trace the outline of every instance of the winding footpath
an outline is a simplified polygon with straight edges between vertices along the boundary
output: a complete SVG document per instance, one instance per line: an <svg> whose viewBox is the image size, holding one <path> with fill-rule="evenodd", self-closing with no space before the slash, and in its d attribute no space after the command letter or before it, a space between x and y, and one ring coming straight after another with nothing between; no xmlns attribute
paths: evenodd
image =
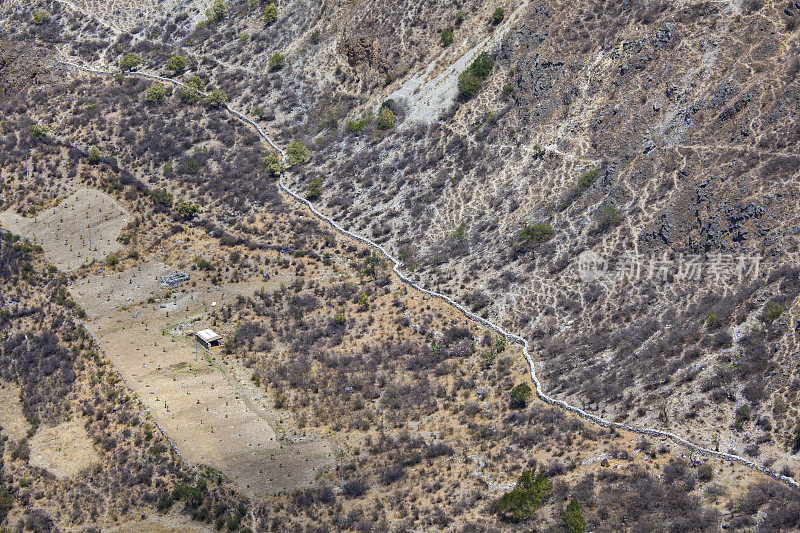
<svg viewBox="0 0 800 533"><path fill-rule="evenodd" d="M667 439L691 452L704 456L737 463L768 476L792 488L800 488L800 483L792 478L760 465L741 456L712 450L693 443L673 433L656 429L638 427L604 419L546 394L536 374L534 362L530 354L528 341L520 336L512 333L470 311L446 295L425 289L409 278L400 271L400 262L395 258L382 246L342 227L336 222L316 209L310 201L289 189L284 182L284 175L280 174L278 185L283 192L307 208L319 219L340 233L367 246L383 255L393 266L392 272L404 283L432 298L442 300L470 320L479 323L503 337L508 341L522 346L525 359L528 365L537 397L545 403L572 413L583 419L603 427L621 430L655 438ZM225 109L231 114L255 129L260 136L269 146L284 158L285 154L261 128L257 123L242 113L226 105ZM65 61L54 61L56 68L65 68L99 76L112 76L118 72L94 69ZM131 72L127 75L164 82L177 87L184 86L182 82L169 78L142 72Z"/></svg>

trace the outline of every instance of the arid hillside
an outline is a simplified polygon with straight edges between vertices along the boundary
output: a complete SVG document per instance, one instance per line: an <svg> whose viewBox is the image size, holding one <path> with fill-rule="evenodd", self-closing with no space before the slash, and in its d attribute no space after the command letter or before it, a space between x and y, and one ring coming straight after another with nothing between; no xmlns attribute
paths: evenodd
<svg viewBox="0 0 800 533"><path fill-rule="evenodd" d="M800 478L800 404L797 182L800 177L800 6L795 2L522 2L511 3L239 1L145 2L9 2L0 12L0 220L6 232L4 312L2 398L20 396L20 406L0 410L4 438L0 527L36 530L37 520L65 530L98 527L212 527L235 530L504 530L523 522L537 530L790 530L800 526L792 480ZM604 428L536 399L522 348L448 305L402 282L386 258L332 228L285 193L284 184L343 227L383 246L418 285L447 295L481 317L526 339L544 392L607 420L674 433L709 450L732 453L772 472L783 484L741 464L700 457L673 443ZM97 501L100 485L81 481L110 453L164 464L111 499ZM124 417L108 421L86 408L90 391L94 409L116 414L120 398L135 398L171 440L170 446L143 440ZM28 377L28 362L62 350L93 356L55 385ZM203 325L222 331L225 345L192 362L192 334ZM187 270L191 284L175 289L158 286L156 274ZM66 515L59 504L90 493L95 506ZM35 452L48 447L74 447L76 458ZM45 476L61 480L48 491L25 489ZM34 347L25 334L41 326L48 337ZM127 382L104 383L110 363ZM13 251L34 266L19 271ZM25 311L45 303L43 319Z"/></svg>

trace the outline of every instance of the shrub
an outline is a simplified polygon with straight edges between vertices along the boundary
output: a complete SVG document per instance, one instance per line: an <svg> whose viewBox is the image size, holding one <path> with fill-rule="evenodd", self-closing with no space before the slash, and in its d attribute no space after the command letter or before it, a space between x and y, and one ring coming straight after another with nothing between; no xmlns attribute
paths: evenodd
<svg viewBox="0 0 800 533"><path fill-rule="evenodd" d="M306 198L310 200L314 200L320 197L322 193L322 189L323 181L321 177L315 177L308 186L306 190Z"/></svg>
<svg viewBox="0 0 800 533"><path fill-rule="evenodd" d="M286 150L288 163L292 165L299 164L303 164L309 161L311 157L310 150L298 140L294 140L289 143Z"/></svg>
<svg viewBox="0 0 800 533"><path fill-rule="evenodd" d="M273 177L276 177L282 174L285 170L284 165L280 157L277 153L272 152L265 157L264 161L267 174Z"/></svg>
<svg viewBox="0 0 800 533"><path fill-rule="evenodd" d="M735 416L734 426L737 431L741 431L745 423L750 420L751 411L749 405L745 404L737 408Z"/></svg>
<svg viewBox="0 0 800 533"><path fill-rule="evenodd" d="M101 158L101 154L99 150L96 146L92 146L89 150L87 159L90 164L97 164Z"/></svg>
<svg viewBox="0 0 800 533"><path fill-rule="evenodd" d="M370 306L369 299L366 293L362 293L357 302L360 310L362 311L366 311L368 310Z"/></svg>
<svg viewBox="0 0 800 533"><path fill-rule="evenodd" d="M167 69L171 70L177 74L183 72L187 68L188 62L183 56L179 55L175 55L170 58L167 65Z"/></svg>
<svg viewBox="0 0 800 533"><path fill-rule="evenodd" d="M224 19L227 13L227 5L225 0L214 0L211 7L207 9L206 14L208 23L216 23Z"/></svg>
<svg viewBox="0 0 800 533"><path fill-rule="evenodd" d="M534 476L533 471L527 470L522 473L514 489L502 496L494 505L495 512L503 519L511 522L518 523L530 520L534 516L536 511L548 498L552 490L552 482L541 472Z"/></svg>
<svg viewBox="0 0 800 533"><path fill-rule="evenodd" d="M699 467L698 472L698 478L702 481L710 481L713 477L713 467L709 463L705 463Z"/></svg>
<svg viewBox="0 0 800 533"><path fill-rule="evenodd" d="M442 46L448 46L453 42L454 38L454 30L451 26L442 30L441 35L441 42Z"/></svg>
<svg viewBox="0 0 800 533"><path fill-rule="evenodd" d="M165 512L169 510L172 506L175 500L171 493L165 492L160 496L157 506L157 510L160 512Z"/></svg>
<svg viewBox="0 0 800 533"><path fill-rule="evenodd" d="M539 243L547 241L554 235L554 231L548 223L540 223L529 225L526 223L518 235L518 240L528 243Z"/></svg>
<svg viewBox="0 0 800 533"><path fill-rule="evenodd" d="M578 180L578 187L583 190L588 189L595 181L600 174L600 169L594 169L587 172Z"/></svg>
<svg viewBox="0 0 800 533"><path fill-rule="evenodd" d="M196 103L200 100L201 96L200 92L194 86L190 85L186 85L181 88L180 93L180 97L181 101L188 104L192 104Z"/></svg>
<svg viewBox="0 0 800 533"><path fill-rule="evenodd" d="M197 91L200 92L204 91L206 83L197 75L190 75L186 80L185 85L193 88Z"/></svg>
<svg viewBox="0 0 800 533"><path fill-rule="evenodd" d="M320 32L315 30L315 31L311 33L310 38L311 43L314 44L319 44L321 40L321 36Z"/></svg>
<svg viewBox="0 0 800 533"><path fill-rule="evenodd" d="M532 396L532 389L525 383L520 383L511 390L510 397L510 405L512 408L519 409L526 407L528 402Z"/></svg>
<svg viewBox="0 0 800 533"><path fill-rule="evenodd" d="M763 314L762 319L765 324L769 325L782 314L783 310L782 306L776 302L770 302L765 308Z"/></svg>
<svg viewBox="0 0 800 533"><path fill-rule="evenodd" d="M151 197L156 205L171 207L172 203L172 196L169 192L162 188L151 192Z"/></svg>
<svg viewBox="0 0 800 533"><path fill-rule="evenodd" d="M281 69L285 66L286 60L285 55L280 53L274 53L269 60L269 70L273 71Z"/></svg>
<svg viewBox="0 0 800 533"><path fill-rule="evenodd" d="M707 316L706 323L707 328L711 330L719 328L723 324L719 318L716 314L711 313Z"/></svg>
<svg viewBox="0 0 800 533"><path fill-rule="evenodd" d="M463 10L459 10L456 14L455 19L455 26L458 27L462 24L465 18L465 14Z"/></svg>
<svg viewBox="0 0 800 533"><path fill-rule="evenodd" d="M586 526L586 521L582 513L579 501L575 498L573 498L562 512L562 517L568 532L571 533L584 533Z"/></svg>
<svg viewBox="0 0 800 533"><path fill-rule="evenodd" d="M178 213L181 217L185 219L189 219L193 217L198 213L199 209L197 205L192 204L188 202L181 202L178 207Z"/></svg>
<svg viewBox="0 0 800 533"><path fill-rule="evenodd" d="M532 155L534 160L542 159L546 154L546 152L540 145L536 144L533 147L533 153Z"/></svg>
<svg viewBox="0 0 800 533"><path fill-rule="evenodd" d="M160 104L164 102L167 96L167 88L161 83L157 82L153 82L149 87L146 92L146 97L147 101L156 104Z"/></svg>
<svg viewBox="0 0 800 533"><path fill-rule="evenodd" d="M206 96L205 101L208 106L212 108L221 108L225 106L229 100L227 94L221 89L215 88Z"/></svg>
<svg viewBox="0 0 800 533"><path fill-rule="evenodd" d="M34 23L38 25L46 23L51 20L51 16L49 12L43 9L36 9L34 12Z"/></svg>
<svg viewBox="0 0 800 533"><path fill-rule="evenodd" d="M121 59L119 63L119 67L123 72L127 71L131 71L140 66L142 62L141 58L138 54L134 53L126 53Z"/></svg>
<svg viewBox="0 0 800 533"><path fill-rule="evenodd" d="M360 497L364 495L369 488L368 484L365 481L356 479L358 480L352 480L345 483L343 489L346 496L351 498L356 497Z"/></svg>
<svg viewBox="0 0 800 533"><path fill-rule="evenodd" d="M385 130L393 128L394 124L395 116L392 110L388 107L382 107L379 112L378 117L376 123L377 128L381 130Z"/></svg>
<svg viewBox="0 0 800 533"><path fill-rule="evenodd" d="M622 216L618 210L614 206L606 205L600 209L597 215L597 232L601 233L606 231L619 224L622 220Z"/></svg>
<svg viewBox="0 0 800 533"><path fill-rule="evenodd" d="M493 24L498 24L504 20L505 16L505 9L501 7L497 7L494 11L492 16L492 20Z"/></svg>
<svg viewBox="0 0 800 533"><path fill-rule="evenodd" d="M468 68L459 75L458 84L459 95L466 100L476 95L480 88L482 83L489 75L493 68L494 61L486 51L480 53Z"/></svg>
<svg viewBox="0 0 800 533"><path fill-rule="evenodd" d="M40 141L45 141L47 134L49 131L49 127L45 125L39 124L34 124L30 126L29 130L32 138L36 139Z"/></svg>
<svg viewBox="0 0 800 533"><path fill-rule="evenodd" d="M196 260L196 265L199 270L205 271L209 271L213 268L210 262L203 258L200 258Z"/></svg>
<svg viewBox="0 0 800 533"><path fill-rule="evenodd" d="M118 257L114 254L113 253L108 255L106 260L108 265L113 266L111 267L116 266L119 262L119 261Z"/></svg>
<svg viewBox="0 0 800 533"><path fill-rule="evenodd" d="M278 9L275 3L273 2L266 6L264 13L264 21L267 26L277 21L278 15Z"/></svg>
<svg viewBox="0 0 800 533"><path fill-rule="evenodd" d="M0 524L4 521L8 513L11 509L13 505L13 497L5 487L0 487Z"/></svg>

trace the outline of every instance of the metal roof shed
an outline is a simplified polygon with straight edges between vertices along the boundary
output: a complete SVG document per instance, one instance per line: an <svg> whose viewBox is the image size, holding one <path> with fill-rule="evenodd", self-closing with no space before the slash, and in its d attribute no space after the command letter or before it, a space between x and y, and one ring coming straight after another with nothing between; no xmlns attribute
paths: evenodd
<svg viewBox="0 0 800 533"><path fill-rule="evenodd" d="M207 329L196 332L195 337L197 341L207 349L209 349L212 347L220 345L221 336L215 332L210 329Z"/></svg>

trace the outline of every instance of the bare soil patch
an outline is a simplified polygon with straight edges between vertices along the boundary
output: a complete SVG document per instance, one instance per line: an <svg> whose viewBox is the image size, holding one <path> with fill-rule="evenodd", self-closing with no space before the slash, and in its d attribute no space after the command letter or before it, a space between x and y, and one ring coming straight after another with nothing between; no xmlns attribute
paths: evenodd
<svg viewBox="0 0 800 533"><path fill-rule="evenodd" d="M0 213L0 223L12 232L38 243L44 248L47 259L62 271L69 272L95 260L102 261L110 254L118 251L123 247L117 240L121 230L131 219L129 212L112 197L96 189L80 188L54 207L41 211L34 217L24 217L10 210Z"/></svg>
<svg viewBox="0 0 800 533"><path fill-rule="evenodd" d="M18 386L6 383L0 382L0 430L2 434L14 440L19 440L25 437L30 426L27 421L23 413L19 397L20 390Z"/></svg>
<svg viewBox="0 0 800 533"><path fill-rule="evenodd" d="M30 465L44 468L58 477L70 477L97 462L99 457L84 427L84 421L80 419L75 419L54 427L42 426L30 440Z"/></svg>

